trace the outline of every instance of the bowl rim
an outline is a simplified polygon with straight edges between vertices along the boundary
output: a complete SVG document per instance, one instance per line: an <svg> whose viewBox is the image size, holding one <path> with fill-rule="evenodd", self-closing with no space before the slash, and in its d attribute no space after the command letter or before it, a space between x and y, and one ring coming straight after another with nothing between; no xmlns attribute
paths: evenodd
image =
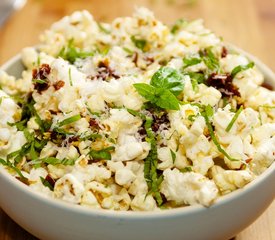
<svg viewBox="0 0 275 240"><path fill-rule="evenodd" d="M7 182L18 190L41 202L50 206L51 207L55 207L67 211L85 215L88 216L93 216L93 215L107 218L118 219L125 219L129 220L134 219L142 219L146 218L153 219L161 217L163 218L167 218L185 215L189 215L190 213L203 212L209 211L209 210L220 207L235 199L237 199L256 188L267 178L273 174L275 174L275 162L273 162L266 170L254 179L254 180L243 187L223 196L219 197L211 206L207 207L198 204L194 205L156 211L123 211L104 209L94 209L87 206L78 205L66 202L62 200L50 197L32 189L11 175L5 167L0 164L0 183L3 177ZM267 79L275 84L275 73L257 58L243 50L230 43L225 43L226 47L243 55L254 62L255 64ZM1 66L0 69L5 71L6 70L21 59L21 54L19 53L10 59Z"/></svg>

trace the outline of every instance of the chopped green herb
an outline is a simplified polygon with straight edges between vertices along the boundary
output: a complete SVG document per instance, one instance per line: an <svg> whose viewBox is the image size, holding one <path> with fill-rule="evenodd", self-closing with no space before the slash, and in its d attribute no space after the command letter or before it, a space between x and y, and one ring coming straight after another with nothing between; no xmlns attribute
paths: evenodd
<svg viewBox="0 0 275 240"><path fill-rule="evenodd" d="M170 153L172 158L173 163L175 163L176 157L176 156L175 152L170 149Z"/></svg>
<svg viewBox="0 0 275 240"><path fill-rule="evenodd" d="M123 50L127 53L131 55L135 52L129 49L130 48L123 47Z"/></svg>
<svg viewBox="0 0 275 240"><path fill-rule="evenodd" d="M21 169L19 169L7 159L7 161L3 160L5 159L0 158L0 164L2 164L2 165L7 167L15 171L23 181L24 181L28 180L25 178L20 170Z"/></svg>
<svg viewBox="0 0 275 240"><path fill-rule="evenodd" d="M106 29L103 25L102 23L98 22L97 23L100 31L106 34L110 34L111 33L110 30Z"/></svg>
<svg viewBox="0 0 275 240"><path fill-rule="evenodd" d="M153 122L153 120L152 119L147 117L144 126L148 137L147 141L151 144L151 149L148 155L145 160L144 165L144 177L147 183L149 191L149 193L152 193L154 198L156 199L158 205L160 206L163 202L162 198L159 191L159 187L161 183L163 180L163 175L158 176L157 169L158 160L157 157L157 145L154 132L153 132L151 127Z"/></svg>
<svg viewBox="0 0 275 240"><path fill-rule="evenodd" d="M81 115L80 114L76 114L78 115L75 115L66 119L65 119L57 124L59 125L57 126L61 127L65 125L67 125L77 121L81 119Z"/></svg>
<svg viewBox="0 0 275 240"><path fill-rule="evenodd" d="M3 96L1 97L0 98L0 106L2 103L3 99L9 98L7 96Z"/></svg>
<svg viewBox="0 0 275 240"><path fill-rule="evenodd" d="M275 106L269 105L260 105L259 108L264 108L275 109Z"/></svg>
<svg viewBox="0 0 275 240"><path fill-rule="evenodd" d="M208 128L210 136L213 142L216 146L219 152L220 152L226 157L230 160L233 161L238 161L240 160L231 157L221 146L217 139L212 126L210 122L210 119L213 115L213 108L209 105L208 105L204 107L204 111L201 113L202 115L205 119L206 124Z"/></svg>
<svg viewBox="0 0 275 240"><path fill-rule="evenodd" d="M41 80L43 79L32 79L33 84L34 83L43 84L47 83L48 80L47 79Z"/></svg>
<svg viewBox="0 0 275 240"><path fill-rule="evenodd" d="M186 166L186 167L180 170L180 172L184 173L188 172L192 172L192 167L190 166Z"/></svg>
<svg viewBox="0 0 275 240"><path fill-rule="evenodd" d="M188 23L185 19L178 19L173 26L172 25L171 32L172 34L176 34L181 28L185 27Z"/></svg>
<svg viewBox="0 0 275 240"><path fill-rule="evenodd" d="M69 166L67 165L71 166L75 164L75 159L71 159L63 158L65 159L60 159L53 157L48 157L46 158L36 159L29 162L30 164L37 165L42 165L40 164L44 163L52 165L60 165L58 164L62 165Z"/></svg>
<svg viewBox="0 0 275 240"><path fill-rule="evenodd" d="M93 158L91 159L98 160L111 160L111 153L109 153L115 149L115 147L111 146L112 147L108 147L100 150L91 150L88 154L88 155Z"/></svg>
<svg viewBox="0 0 275 240"><path fill-rule="evenodd" d="M203 54L201 54L201 56L205 64L208 68L211 72L212 71L218 72L219 70L219 60L211 50L211 48L207 48L205 51L205 55Z"/></svg>
<svg viewBox="0 0 275 240"><path fill-rule="evenodd" d="M231 129L233 125L242 111L243 110L243 106L241 106L235 114L228 125L225 130L227 131L225 132L229 132Z"/></svg>
<svg viewBox="0 0 275 240"><path fill-rule="evenodd" d="M144 39L139 39L134 36L131 36L131 40L135 45L135 46L144 52L145 50L146 44L147 46L147 41Z"/></svg>
<svg viewBox="0 0 275 240"><path fill-rule="evenodd" d="M48 181L44 178L40 176L40 179L42 183L45 187L48 187L52 192L54 189L54 188L50 183L49 181Z"/></svg>
<svg viewBox="0 0 275 240"><path fill-rule="evenodd" d="M203 73L189 72L183 74L190 76L188 77L190 77L193 91L197 91L198 89L198 84L204 83L205 82L205 78Z"/></svg>
<svg viewBox="0 0 275 240"><path fill-rule="evenodd" d="M75 40L71 39L68 41L68 45L62 48L58 55L60 57L68 61L72 64L76 61L77 58L81 58L82 59L86 58L90 56L92 56L95 54L92 52L88 52L82 51L74 46L74 41Z"/></svg>
<svg viewBox="0 0 275 240"><path fill-rule="evenodd" d="M236 67L231 71L231 76L233 80L237 74L242 71L246 70L250 68L253 68L255 64L253 63L255 62L251 62L246 65L240 65Z"/></svg>
<svg viewBox="0 0 275 240"><path fill-rule="evenodd" d="M92 134L91 134L84 136L80 136L80 140L85 141L86 140L90 140L94 141L95 139L102 138L102 135L94 133Z"/></svg>
<svg viewBox="0 0 275 240"><path fill-rule="evenodd" d="M69 78L70 86L73 86L72 78L71 73L71 68L69 68L68 73Z"/></svg>
<svg viewBox="0 0 275 240"><path fill-rule="evenodd" d="M184 58L183 61L184 64L183 69L184 69L191 66L196 65L200 63L201 63L202 60L199 58Z"/></svg>
<svg viewBox="0 0 275 240"><path fill-rule="evenodd" d="M146 120L146 116L143 114L137 111L131 109L127 109L128 112L134 116L140 117L142 120Z"/></svg>

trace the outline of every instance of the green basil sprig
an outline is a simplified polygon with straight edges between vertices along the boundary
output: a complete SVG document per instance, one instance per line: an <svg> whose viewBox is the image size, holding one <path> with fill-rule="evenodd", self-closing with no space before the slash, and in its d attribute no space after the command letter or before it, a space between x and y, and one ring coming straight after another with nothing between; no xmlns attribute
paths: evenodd
<svg viewBox="0 0 275 240"><path fill-rule="evenodd" d="M151 79L150 84L141 83L137 83L133 85L141 96L142 96L153 104L161 108L169 110L179 110L179 102L177 97L182 91L184 87L184 84L182 80L182 77L178 71L172 68L168 67L162 67L153 75Z"/></svg>

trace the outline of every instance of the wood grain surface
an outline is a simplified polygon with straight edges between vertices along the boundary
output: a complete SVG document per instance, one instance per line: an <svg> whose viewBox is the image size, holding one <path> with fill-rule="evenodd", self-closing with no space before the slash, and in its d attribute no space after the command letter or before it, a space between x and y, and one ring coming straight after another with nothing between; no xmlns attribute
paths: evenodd
<svg viewBox="0 0 275 240"><path fill-rule="evenodd" d="M28 0L24 8L12 15L3 27L0 28L0 65L17 53L24 47L34 45L38 43L38 37L41 32L63 16L71 13L76 10L88 9L93 14L96 20L108 22L116 17L121 16L131 15L135 6L145 6L153 10L158 18L167 23L173 23L176 19L184 17L188 19L203 18L207 26L227 41L233 43L256 56L269 66L275 72L275 0L163 0L53 0ZM235 237L235 240L275 240L275 200L273 203L261 217L246 229ZM25 231L10 219L0 208L0 240L30 240L37 239Z"/></svg>

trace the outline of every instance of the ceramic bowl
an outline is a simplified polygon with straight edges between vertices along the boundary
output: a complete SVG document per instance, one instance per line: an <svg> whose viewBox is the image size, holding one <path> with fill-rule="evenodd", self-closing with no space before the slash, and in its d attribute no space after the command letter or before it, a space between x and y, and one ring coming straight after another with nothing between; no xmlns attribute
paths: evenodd
<svg viewBox="0 0 275 240"><path fill-rule="evenodd" d="M34 191L13 177L2 167L0 167L0 206L12 219L25 229L38 238L47 240L87 240L85 239L102 240L106 239L115 240L165 240L169 239L174 240L224 240L229 239L234 236L248 226L261 215L274 199L275 195L275 161L265 172L252 182L244 187L218 199L211 207L207 208L199 205L155 212L118 212L107 210L96 210L74 205L57 200L51 199ZM20 60L20 54L6 63L2 68L10 74L18 77L24 69ZM275 87L275 77L272 71L256 58L238 49L236 49L250 58L258 67L263 73L267 82Z"/></svg>

